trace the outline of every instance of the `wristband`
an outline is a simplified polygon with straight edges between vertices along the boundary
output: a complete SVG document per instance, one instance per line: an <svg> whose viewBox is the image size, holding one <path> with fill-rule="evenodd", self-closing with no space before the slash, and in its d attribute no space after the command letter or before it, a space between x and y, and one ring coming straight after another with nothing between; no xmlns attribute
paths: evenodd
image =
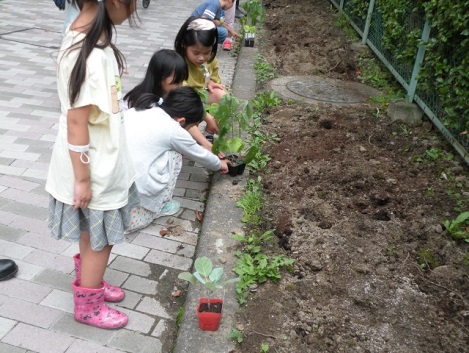
<svg viewBox="0 0 469 353"><path fill-rule="evenodd" d="M80 161L85 164L89 164L90 163L90 159L88 155L85 153L89 151L89 144L80 146L74 145L69 143L68 145L68 149L71 151L75 152L80 153Z"/></svg>

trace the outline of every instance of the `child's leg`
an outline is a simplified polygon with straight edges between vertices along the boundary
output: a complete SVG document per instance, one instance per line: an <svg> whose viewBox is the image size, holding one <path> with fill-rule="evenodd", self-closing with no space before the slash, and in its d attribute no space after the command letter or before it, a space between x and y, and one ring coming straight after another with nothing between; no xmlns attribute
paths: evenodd
<svg viewBox="0 0 469 353"><path fill-rule="evenodd" d="M153 212L148 210L141 206L133 207L130 213L130 226L126 231L126 235L131 233L145 228L151 224L154 219L156 214Z"/></svg>
<svg viewBox="0 0 469 353"><path fill-rule="evenodd" d="M215 103L219 104L220 100L223 96L227 94L227 93L225 90L221 89L213 89L212 92L208 92L208 104Z"/></svg>
<svg viewBox="0 0 469 353"><path fill-rule="evenodd" d="M86 232L81 232L80 242L81 272L80 287L91 288L101 288L101 283L103 279L111 251L112 246L106 245L101 251L94 251L91 246L89 234Z"/></svg>
<svg viewBox="0 0 469 353"><path fill-rule="evenodd" d="M224 40L226 39L228 35L228 31L225 27L221 26L217 26L218 34L218 42L220 45L223 44Z"/></svg>

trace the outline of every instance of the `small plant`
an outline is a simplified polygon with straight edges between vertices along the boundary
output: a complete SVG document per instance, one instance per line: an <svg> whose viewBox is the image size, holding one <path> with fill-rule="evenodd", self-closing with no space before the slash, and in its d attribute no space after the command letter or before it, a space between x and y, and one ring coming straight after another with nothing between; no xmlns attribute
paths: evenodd
<svg viewBox="0 0 469 353"><path fill-rule="evenodd" d="M242 332L236 329L233 329L232 331L227 334L227 338L231 339L237 343L239 344L243 342L244 339L243 334Z"/></svg>
<svg viewBox="0 0 469 353"><path fill-rule="evenodd" d="M265 91L258 93L254 99L251 102L253 106L256 111L261 111L265 109L272 108L272 107L281 105L283 102L281 98L277 97L276 93L273 91Z"/></svg>
<svg viewBox="0 0 469 353"><path fill-rule="evenodd" d="M250 179L247 183L245 192L239 201L235 204L243 210L243 216L241 220L246 223L257 225L261 224L261 217L259 216L259 212L262 208L263 204L261 190L261 178L260 176L256 179Z"/></svg>
<svg viewBox="0 0 469 353"><path fill-rule="evenodd" d="M254 34L256 30L256 27L255 26L245 25L243 27L245 33Z"/></svg>
<svg viewBox="0 0 469 353"><path fill-rule="evenodd" d="M201 257L196 259L194 265L196 270L193 274L189 272L183 272L178 275L179 279L185 280L195 285L198 283L202 284L205 288L206 296L209 299L208 304L210 307L210 299L215 291L224 289L224 286L230 283L235 283L239 281L239 278L235 278L222 282L223 268L219 267L218 268L214 268L211 260L207 257Z"/></svg>
<svg viewBox="0 0 469 353"><path fill-rule="evenodd" d="M240 252L239 251L234 255L238 256L238 260L236 262L236 267L232 270L239 275L240 279L236 286L237 298L240 304L245 303L251 287L252 286L257 283L263 283L270 280L276 284L281 277L280 269L285 266L289 266L293 264L294 260L283 255L278 255L270 257L260 252L252 256L251 254Z"/></svg>
<svg viewBox="0 0 469 353"><path fill-rule="evenodd" d="M233 238L239 241L244 244L243 251L252 254L256 254L262 251L262 245L266 243L272 239L274 235L272 235L275 230L271 229L258 236L254 234L245 235L233 234Z"/></svg>
<svg viewBox="0 0 469 353"><path fill-rule="evenodd" d="M424 247L419 251L418 255L419 259L419 264L422 269L433 269L439 266L439 262L438 261L435 257L433 252L430 248L426 247Z"/></svg>
<svg viewBox="0 0 469 353"><path fill-rule="evenodd" d="M250 24L251 26L255 26L258 22L263 23L265 18L265 12L264 8L263 8L260 0L247 0L242 6L244 10L245 10L247 14L246 18L242 18L243 22L246 22L242 24Z"/></svg>
<svg viewBox="0 0 469 353"><path fill-rule="evenodd" d="M245 133L249 128L252 123L252 108L247 101L240 102L236 97L228 94L222 97L219 104L214 103L209 106L209 113L215 117L219 127L219 132L218 136L214 141L212 147L212 152L216 154L229 152L234 155L238 155L239 158L244 157L244 161L248 163L253 159L257 152L256 146L247 147L243 139Z"/></svg>
<svg viewBox="0 0 469 353"><path fill-rule="evenodd" d="M469 210L460 214L453 220L445 220L443 223L444 226L453 238L457 239L461 239L469 243Z"/></svg>
<svg viewBox="0 0 469 353"><path fill-rule="evenodd" d="M180 307L177 314L176 319L176 323L179 328L181 325L184 312L184 308L185 309L184 305Z"/></svg>
<svg viewBox="0 0 469 353"><path fill-rule="evenodd" d="M268 62L267 62L261 54L258 54L255 61L254 66L257 82L262 85L265 81L272 79L276 77L275 71L276 69Z"/></svg>
<svg viewBox="0 0 469 353"><path fill-rule="evenodd" d="M270 347L269 346L268 344L262 343L261 346L260 353L266 353L268 352Z"/></svg>

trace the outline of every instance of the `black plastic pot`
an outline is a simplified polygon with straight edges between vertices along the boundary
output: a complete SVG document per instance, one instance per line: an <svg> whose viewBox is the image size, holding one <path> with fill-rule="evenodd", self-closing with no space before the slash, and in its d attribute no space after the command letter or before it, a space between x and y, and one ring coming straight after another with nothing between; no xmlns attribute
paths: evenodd
<svg viewBox="0 0 469 353"><path fill-rule="evenodd" d="M250 33L246 33L244 39L245 47L254 47L255 35Z"/></svg>
<svg viewBox="0 0 469 353"><path fill-rule="evenodd" d="M246 163L242 161L238 160L238 156L234 155L226 157L231 163L232 164L228 164L228 170L229 168L228 174L233 177L243 174L246 166Z"/></svg>

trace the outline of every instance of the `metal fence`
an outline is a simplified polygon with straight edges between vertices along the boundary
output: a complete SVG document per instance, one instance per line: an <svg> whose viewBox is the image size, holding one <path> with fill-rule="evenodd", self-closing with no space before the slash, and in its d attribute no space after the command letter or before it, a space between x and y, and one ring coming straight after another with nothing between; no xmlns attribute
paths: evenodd
<svg viewBox="0 0 469 353"><path fill-rule="evenodd" d="M393 44L386 35L386 31L391 29L387 26L387 20L378 5L378 0L363 0L359 1L347 0L329 0L339 11L345 15L362 39L362 43L368 45L375 54L403 87L406 92L407 102L416 102L434 124L462 157L469 165L469 134L465 133L466 125L468 117L461 116L459 123L453 124L457 127L447 126L445 109L436 89L432 87L432 79L419 82L419 71L425 64L425 45L431 38L431 28L423 13L419 13L410 8L401 10L405 21L398 24L407 35L401 38L407 43L399 43L399 38ZM415 44L413 50L398 54L403 47L409 48L409 43L411 48ZM451 62L455 59L448 52L448 61ZM381 6L385 6L384 0Z"/></svg>

